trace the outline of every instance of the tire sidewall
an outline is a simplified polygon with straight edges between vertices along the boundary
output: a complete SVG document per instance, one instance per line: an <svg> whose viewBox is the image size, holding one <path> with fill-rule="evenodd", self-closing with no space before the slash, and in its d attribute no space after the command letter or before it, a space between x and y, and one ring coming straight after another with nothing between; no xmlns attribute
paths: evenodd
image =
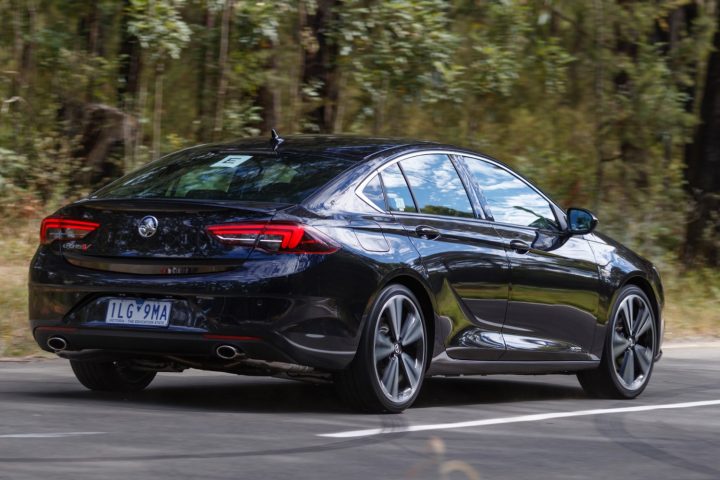
<svg viewBox="0 0 720 480"><path fill-rule="evenodd" d="M419 314L425 339L425 349L423 371L427 368L428 360L428 340L426 320L420 304L413 292L402 285L394 284L383 289L377 297L372 307L365 323L361 348L362 367L366 369L369 376L374 395L388 412L397 413L406 409L415 401L422 387L424 375L420 376L417 387L411 396L403 402L395 402L386 396L380 385L374 361L374 353L375 333L382 309L385 304L392 296L401 294L409 298L413 303Z"/></svg>
<svg viewBox="0 0 720 480"><path fill-rule="evenodd" d="M607 332L603 354L605 359L605 366L610 379L612 383L620 394L626 398L634 398L638 396L647 388L654 370L655 358L658 352L653 350L653 358L650 367L643 384L640 388L633 390L626 388L619 380L616 375L612 348L613 334L618 317L617 313L622 302L626 297L632 294L640 296L647 304L651 308L652 320L655 326L655 335L657 336L657 322L656 315L652 307L652 303L643 290L636 286L632 285L623 288L620 292L613 306L607 325L608 330ZM657 337L654 340L655 350L657 349L658 341Z"/></svg>

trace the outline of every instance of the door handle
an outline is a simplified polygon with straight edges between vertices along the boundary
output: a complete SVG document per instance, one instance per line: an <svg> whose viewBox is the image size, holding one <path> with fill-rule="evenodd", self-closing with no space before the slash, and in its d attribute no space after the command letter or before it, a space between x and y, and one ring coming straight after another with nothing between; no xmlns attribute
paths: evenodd
<svg viewBox="0 0 720 480"><path fill-rule="evenodd" d="M518 239L513 239L515 240L511 240L509 244L511 248L520 254L524 254L528 252L530 250L531 246L527 243L523 241Z"/></svg>
<svg viewBox="0 0 720 480"><path fill-rule="evenodd" d="M421 238L432 240L437 239L440 235L440 231L433 227L422 225L415 227L416 234Z"/></svg>

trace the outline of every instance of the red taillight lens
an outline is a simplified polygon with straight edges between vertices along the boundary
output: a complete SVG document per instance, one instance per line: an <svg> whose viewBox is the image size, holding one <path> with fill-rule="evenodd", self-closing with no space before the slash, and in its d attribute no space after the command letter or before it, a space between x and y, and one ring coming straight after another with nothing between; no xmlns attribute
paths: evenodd
<svg viewBox="0 0 720 480"><path fill-rule="evenodd" d="M337 251L341 247L328 237L310 226L300 224L272 223L264 224L244 223L217 225L207 227L207 231L221 242L226 244L260 248L268 252L302 254L329 254Z"/></svg>
<svg viewBox="0 0 720 480"><path fill-rule="evenodd" d="M100 224L93 222L84 221L53 217L49 217L42 220L40 235L40 242L43 244L48 244L58 239L65 240L76 240L81 239L91 232L98 228Z"/></svg>

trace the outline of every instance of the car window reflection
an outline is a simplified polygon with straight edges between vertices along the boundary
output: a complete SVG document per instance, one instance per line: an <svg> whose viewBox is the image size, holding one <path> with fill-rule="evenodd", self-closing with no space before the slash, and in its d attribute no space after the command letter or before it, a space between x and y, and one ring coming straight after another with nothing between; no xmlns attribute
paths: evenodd
<svg viewBox="0 0 720 480"><path fill-rule="evenodd" d="M294 203L302 201L351 165L348 160L288 152L281 154L217 154L189 155L182 153L151 165L117 181L96 193L95 198L185 198L210 200L259 201Z"/></svg>
<svg viewBox="0 0 720 480"><path fill-rule="evenodd" d="M472 218L474 215L469 198L454 166L447 155L439 154L429 154L416 156L399 162L401 167L407 178L419 209L423 213Z"/></svg>
<svg viewBox="0 0 720 480"><path fill-rule="evenodd" d="M381 174L383 183L385 187L388 204L390 211L407 212L417 212L415 205L406 181L397 164L393 164L383 170Z"/></svg>
<svg viewBox="0 0 720 480"><path fill-rule="evenodd" d="M363 190L363 195L377 207L382 210L386 210L386 206L381 183L379 175L375 175L367 184Z"/></svg>
<svg viewBox="0 0 720 480"><path fill-rule="evenodd" d="M483 192L487 206L494 220L499 222L544 229L557 229L557 223L549 202L523 181L505 170L491 163L478 159L467 157L463 157L466 166Z"/></svg>

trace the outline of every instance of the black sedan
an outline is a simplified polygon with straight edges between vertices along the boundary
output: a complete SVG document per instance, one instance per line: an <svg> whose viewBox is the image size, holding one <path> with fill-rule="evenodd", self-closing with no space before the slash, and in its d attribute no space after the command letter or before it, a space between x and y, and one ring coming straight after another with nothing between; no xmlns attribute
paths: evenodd
<svg viewBox="0 0 720 480"><path fill-rule="evenodd" d="M399 412L412 405L426 377L436 375L573 373L589 394L632 399L643 391L661 354L663 291L653 264L594 230L598 220L588 211L574 208L564 211L528 181L489 156L451 146L427 142L336 136L294 136L283 139L274 134L272 139L252 139L194 147L164 157L57 211L42 222L40 245L30 267L30 324L37 343L69 361L79 381L91 390L130 391L144 389L159 371L180 371L190 368L318 381L333 380L347 402L364 411Z"/></svg>

